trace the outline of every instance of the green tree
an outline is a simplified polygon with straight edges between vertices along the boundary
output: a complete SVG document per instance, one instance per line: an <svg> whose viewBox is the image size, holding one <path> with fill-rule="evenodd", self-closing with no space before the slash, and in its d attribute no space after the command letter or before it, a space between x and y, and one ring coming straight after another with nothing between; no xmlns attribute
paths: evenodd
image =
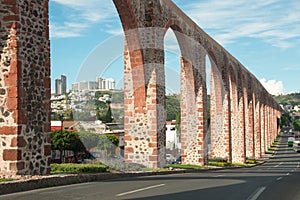
<svg viewBox="0 0 300 200"><path fill-rule="evenodd" d="M58 113L54 112L52 112L51 115L51 120L59 120L59 116Z"/></svg>
<svg viewBox="0 0 300 200"><path fill-rule="evenodd" d="M112 102L115 103L123 103L124 101L124 92L122 91L118 92L113 92L112 95Z"/></svg>
<svg viewBox="0 0 300 200"><path fill-rule="evenodd" d="M108 106L105 102L97 100L95 102L95 106L100 109L107 109Z"/></svg>
<svg viewBox="0 0 300 200"><path fill-rule="evenodd" d="M281 124L280 125L281 127L286 126L290 126L291 122L291 118L289 114L290 113L284 113L281 117Z"/></svg>
<svg viewBox="0 0 300 200"><path fill-rule="evenodd" d="M63 130L62 132L59 130L55 131L53 131L51 135L53 137L51 138L52 148L54 150L59 150L60 154L60 162L63 163L64 161L63 157L63 153L66 149L67 150L73 151L75 160L77 163L77 158L78 152L80 152L85 150L85 148L84 146L80 140L78 133L74 132L70 132Z"/></svg>
<svg viewBox="0 0 300 200"><path fill-rule="evenodd" d="M60 161L62 164L63 160L63 152L66 148L67 139L66 137L67 131L63 130L62 132L59 130L55 131L54 130L51 134L51 141L52 149L55 150L59 150L60 154Z"/></svg>
<svg viewBox="0 0 300 200"><path fill-rule="evenodd" d="M86 132L80 132L79 135L80 140L81 140L85 147L86 148L89 150L92 148L97 147L99 141L99 137L100 135L96 133Z"/></svg>
<svg viewBox="0 0 300 200"><path fill-rule="evenodd" d="M65 111L64 112L64 118L67 120L73 120L73 109L69 109Z"/></svg>
<svg viewBox="0 0 300 200"><path fill-rule="evenodd" d="M180 102L179 98L180 99L179 95L170 95L166 96L166 107L167 117L167 121L175 120L178 115L180 115Z"/></svg>
<svg viewBox="0 0 300 200"><path fill-rule="evenodd" d="M95 115L94 117L92 116L91 115L89 110L84 110L81 112L74 112L73 115L75 120L86 121L95 120Z"/></svg>
<svg viewBox="0 0 300 200"><path fill-rule="evenodd" d="M293 127L295 131L300 131L300 120L295 120L293 124Z"/></svg>
<svg viewBox="0 0 300 200"><path fill-rule="evenodd" d="M78 154L79 152L83 152L85 151L85 147L81 141L78 133L76 132L67 132L69 133L65 136L67 137L66 142L67 140L66 146L66 150L68 150L73 151L74 157L76 164L78 161Z"/></svg>
<svg viewBox="0 0 300 200"><path fill-rule="evenodd" d="M106 158L108 154L109 152L109 154L115 150L118 145L119 141L118 137L114 136L116 135L110 134L106 134L108 135L100 135L99 138L98 146L97 146L100 150L104 150L105 154Z"/></svg>
<svg viewBox="0 0 300 200"><path fill-rule="evenodd" d="M111 109L110 105L109 105L105 118L105 122L107 123L111 123L113 121Z"/></svg>

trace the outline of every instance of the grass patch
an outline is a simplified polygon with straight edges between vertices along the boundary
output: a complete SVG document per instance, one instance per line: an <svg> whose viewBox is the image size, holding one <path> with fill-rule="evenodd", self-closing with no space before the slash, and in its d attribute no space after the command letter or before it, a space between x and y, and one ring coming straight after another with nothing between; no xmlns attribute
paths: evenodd
<svg viewBox="0 0 300 200"><path fill-rule="evenodd" d="M203 166L191 165L175 164L168 164L170 165L165 166L169 168L170 167L180 169L206 169L210 167L206 166Z"/></svg>
<svg viewBox="0 0 300 200"><path fill-rule="evenodd" d="M265 154L273 154L275 152L273 151L266 151Z"/></svg>
<svg viewBox="0 0 300 200"><path fill-rule="evenodd" d="M274 152L275 150L275 148L274 147L270 147L269 146L268 151Z"/></svg>
<svg viewBox="0 0 300 200"><path fill-rule="evenodd" d="M247 159L246 162L246 164L257 164L257 161L254 159Z"/></svg>
<svg viewBox="0 0 300 200"><path fill-rule="evenodd" d="M246 164L242 163L233 163L229 166L234 167L246 167L250 165L246 163L244 163Z"/></svg>
<svg viewBox="0 0 300 200"><path fill-rule="evenodd" d="M51 164L51 173L54 174L64 173L69 174L88 173L101 173L106 172L108 171L108 167L106 165L93 163L94 164L78 164L70 163L67 163L63 164Z"/></svg>
<svg viewBox="0 0 300 200"><path fill-rule="evenodd" d="M208 165L212 166L225 167L230 167L231 165L231 163L227 162L221 162L209 161Z"/></svg>
<svg viewBox="0 0 300 200"><path fill-rule="evenodd" d="M227 159L221 158L209 158L208 161L211 162L227 162Z"/></svg>
<svg viewBox="0 0 300 200"><path fill-rule="evenodd" d="M272 148L273 148L277 146L277 143L274 143L269 146Z"/></svg>
<svg viewBox="0 0 300 200"><path fill-rule="evenodd" d="M10 179L0 178L0 182L4 182L13 181L13 179Z"/></svg>
<svg viewBox="0 0 300 200"><path fill-rule="evenodd" d="M167 168L142 168L142 171L145 172L157 172L166 171L170 170L166 167Z"/></svg>
<svg viewBox="0 0 300 200"><path fill-rule="evenodd" d="M231 163L228 162L227 159L221 158L210 158L208 161L208 165L213 166L223 167L227 167L231 166Z"/></svg>

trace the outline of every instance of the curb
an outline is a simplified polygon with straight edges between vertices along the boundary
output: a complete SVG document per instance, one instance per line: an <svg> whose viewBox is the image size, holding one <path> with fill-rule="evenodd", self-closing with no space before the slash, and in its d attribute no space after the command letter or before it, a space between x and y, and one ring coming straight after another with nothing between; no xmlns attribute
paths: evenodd
<svg viewBox="0 0 300 200"><path fill-rule="evenodd" d="M91 174L81 174L59 175L53 175L37 177L33 178L29 178L25 180L20 180L4 182L0 183L0 195L31 190L49 187L60 186L72 184L82 183L89 182L102 181L114 179L124 178L139 177L143 176L164 175L171 174L186 173L190 173L196 170L173 170L175 171L153 172L131 173L114 173L116 174L111 173ZM207 171L205 169L200 171Z"/></svg>
<svg viewBox="0 0 300 200"><path fill-rule="evenodd" d="M230 169L252 168L252 167L263 164L265 162L261 162L254 165L249 166L245 167L239 167L219 168L197 169L173 170L169 171L151 172L126 173L112 173L90 174L78 174L60 175L38 176L34 178L30 178L22 180L11 181L5 182L0 183L0 196L6 194L20 192L49 187L59 186L89 182L102 181L114 179L127 178L147 176L162 175L174 174L193 173L197 173L211 171L216 171Z"/></svg>

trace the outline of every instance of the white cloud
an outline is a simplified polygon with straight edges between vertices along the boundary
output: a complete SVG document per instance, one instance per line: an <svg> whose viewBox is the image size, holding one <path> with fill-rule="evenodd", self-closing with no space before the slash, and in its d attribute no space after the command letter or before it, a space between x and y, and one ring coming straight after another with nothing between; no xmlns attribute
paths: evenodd
<svg viewBox="0 0 300 200"><path fill-rule="evenodd" d="M300 42L295 44L295 40L300 39L300 29L299 25L300 21L300 4L292 0L280 1L282 0L267 0L263 1L259 0L242 0L238 1L234 0L221 1L217 0L205 0L192 3L184 2L182 8L198 25L204 29L223 45L237 42L238 39L245 37L262 39L265 42L284 49L292 47L300 44ZM177 4L181 4L180 0Z"/></svg>
<svg viewBox="0 0 300 200"><path fill-rule="evenodd" d="M165 44L165 50L174 52L179 55L180 55L180 50L179 45L177 41L177 39L174 32L172 32L174 31L170 29L166 32L164 40Z"/></svg>
<svg viewBox="0 0 300 200"><path fill-rule="evenodd" d="M50 31L51 37L76 37L80 36L85 33L85 30L94 25L97 24L108 22L113 18L117 18L116 10L112 1L110 0L88 0L90 1L82 0L51 0L50 2L52 6L56 5L59 6L60 11L56 11L57 16L50 16Z"/></svg>
<svg viewBox="0 0 300 200"><path fill-rule="evenodd" d="M283 67L282 70L285 71L300 71L300 65L299 67L291 66L286 66L288 67Z"/></svg>
<svg viewBox="0 0 300 200"><path fill-rule="evenodd" d="M284 91L284 86L282 82L283 81L270 80L266 80L265 78L261 78L263 79L260 79L261 84L265 87L268 92L273 95L278 95L286 93Z"/></svg>
<svg viewBox="0 0 300 200"><path fill-rule="evenodd" d="M119 28L117 29L112 28L105 30L101 30L104 31L114 36L119 36L124 34L124 33L123 29Z"/></svg>
<svg viewBox="0 0 300 200"><path fill-rule="evenodd" d="M83 29L80 27L76 27L75 29L75 24L66 23L62 25L60 25L55 23L51 23L50 26L51 33L51 37L56 38L65 38L74 37L78 37L82 34L79 32Z"/></svg>

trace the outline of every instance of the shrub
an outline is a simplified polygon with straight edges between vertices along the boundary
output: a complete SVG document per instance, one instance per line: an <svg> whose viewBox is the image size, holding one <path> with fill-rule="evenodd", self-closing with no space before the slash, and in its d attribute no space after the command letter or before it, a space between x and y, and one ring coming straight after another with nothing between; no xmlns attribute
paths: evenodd
<svg viewBox="0 0 300 200"><path fill-rule="evenodd" d="M275 152L273 151L266 151L265 154L273 154Z"/></svg>
<svg viewBox="0 0 300 200"><path fill-rule="evenodd" d="M208 161L211 162L227 162L227 159L223 158L209 158Z"/></svg>
<svg viewBox="0 0 300 200"><path fill-rule="evenodd" d="M117 171L126 172L138 171L142 171L143 167L144 168L146 167L142 165L137 163L127 163L122 160L108 160L110 161L105 161L105 164L110 167L109 168Z"/></svg>
<svg viewBox="0 0 300 200"><path fill-rule="evenodd" d="M274 147L270 147L269 146L268 151L275 151L275 148Z"/></svg>
<svg viewBox="0 0 300 200"><path fill-rule="evenodd" d="M108 168L107 166L100 164L79 164L68 163L64 164L51 164L51 173L57 174L58 173L71 173L69 174L76 173L100 173L107 172Z"/></svg>
<svg viewBox="0 0 300 200"><path fill-rule="evenodd" d="M209 161L208 165L214 166L225 167L231 166L231 164L227 162L219 162Z"/></svg>
<svg viewBox="0 0 300 200"><path fill-rule="evenodd" d="M2 182L13 181L13 179L10 179L0 178L0 182Z"/></svg>
<svg viewBox="0 0 300 200"><path fill-rule="evenodd" d="M203 166L191 165L174 164L170 164L166 166L167 168L170 167L182 169L199 169L208 168L207 166Z"/></svg>
<svg viewBox="0 0 300 200"><path fill-rule="evenodd" d="M254 159L247 159L246 162L246 164L256 164L258 162Z"/></svg>

